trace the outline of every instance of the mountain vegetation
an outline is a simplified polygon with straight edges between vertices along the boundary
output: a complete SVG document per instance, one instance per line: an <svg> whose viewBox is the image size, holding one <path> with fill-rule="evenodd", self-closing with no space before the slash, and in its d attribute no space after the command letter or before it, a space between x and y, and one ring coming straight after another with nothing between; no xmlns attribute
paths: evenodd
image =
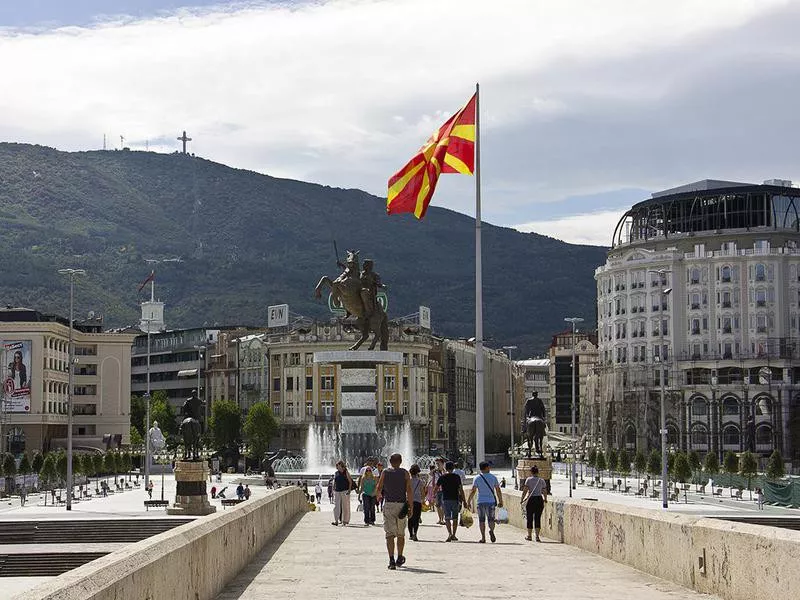
<svg viewBox="0 0 800 600"><path fill-rule="evenodd" d="M139 303L146 295L136 291L151 269L144 260L180 257L182 261L156 265L156 295L167 304L167 325L171 328L223 324L265 324L267 305L289 303L291 312L317 319L331 319L325 302L313 298L313 288L321 274L337 275L334 240L341 256L346 248L360 249L362 258L372 258L388 289L390 319L417 312L419 305L430 306L435 333L452 337L474 336L474 218L433 206L421 223L409 215L387 217L384 200L358 190L333 188L244 171L188 155L122 151L63 152L40 146L6 143L0 145L0 249L7 265L0 283L0 303L67 315L68 282L55 271L66 266L87 269L87 275L76 280L75 300L77 319L92 310L104 316L107 327L136 324ZM590 327L595 320L594 269L605 261L604 248L572 245L541 235L486 224L483 228L484 330L488 346L519 345L515 358L545 351L553 334L565 329L564 316L582 315Z"/></svg>

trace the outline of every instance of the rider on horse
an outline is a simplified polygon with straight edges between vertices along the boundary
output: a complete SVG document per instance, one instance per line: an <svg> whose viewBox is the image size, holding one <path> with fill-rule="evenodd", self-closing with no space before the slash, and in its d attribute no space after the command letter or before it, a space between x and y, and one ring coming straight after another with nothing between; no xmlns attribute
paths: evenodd
<svg viewBox="0 0 800 600"><path fill-rule="evenodd" d="M542 449L541 444L546 429L545 408L543 401L538 396L538 392L533 391L531 397L526 401L523 413L522 430L522 437L528 439L528 457L535 442L537 453L542 454Z"/></svg>

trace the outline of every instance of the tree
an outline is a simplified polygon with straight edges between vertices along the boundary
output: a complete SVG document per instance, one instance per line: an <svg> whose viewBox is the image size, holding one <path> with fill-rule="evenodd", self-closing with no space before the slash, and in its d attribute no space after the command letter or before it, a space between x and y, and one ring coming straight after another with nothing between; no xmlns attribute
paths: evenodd
<svg viewBox="0 0 800 600"><path fill-rule="evenodd" d="M31 463L26 452L22 456L19 467L19 472L23 477L23 485L27 490L27 475L32 474L33 470Z"/></svg>
<svg viewBox="0 0 800 600"><path fill-rule="evenodd" d="M273 414L267 402L257 402L250 409L247 415L244 427L244 432L248 440L250 451L250 457L260 463L268 450L272 439L278 431L279 425Z"/></svg>
<svg viewBox="0 0 800 600"><path fill-rule="evenodd" d="M41 470L42 466L44 462L44 456L39 452L35 452L33 456L32 465L32 473L36 473L38 474Z"/></svg>
<svg viewBox="0 0 800 600"><path fill-rule="evenodd" d="M160 428L165 436L177 434L178 430L178 425L176 419L176 414L174 409L170 403L165 392L160 390L153 393L151 400L151 422L158 421ZM144 436L144 431L141 435Z"/></svg>
<svg viewBox="0 0 800 600"><path fill-rule="evenodd" d="M113 474L115 485L117 481L116 475L117 471L116 452L109 452L105 454L104 461L104 469L107 474Z"/></svg>
<svg viewBox="0 0 800 600"><path fill-rule="evenodd" d="M241 414L239 408L233 401L227 400L216 400L212 406L212 414L210 420L210 427L213 437L215 446L217 450L223 450L234 447L236 441L239 437L241 426Z"/></svg>
<svg viewBox="0 0 800 600"><path fill-rule="evenodd" d="M757 474L758 466L758 462L753 453L749 451L746 451L741 454L739 464L739 471L741 475L747 479L747 487L750 494L750 501L752 498L751 479Z"/></svg>
<svg viewBox="0 0 800 600"><path fill-rule="evenodd" d="M131 428L136 430L140 438L143 438L145 431L146 407L145 399L134 394L131 398L130 416Z"/></svg>
<svg viewBox="0 0 800 600"><path fill-rule="evenodd" d="M767 464L766 473L767 477L772 480L779 480L785 476L785 469L782 457L778 450L774 450L770 456Z"/></svg>
<svg viewBox="0 0 800 600"><path fill-rule="evenodd" d="M104 472L105 462L104 453L97 453L92 457L93 463L93 470L97 478L95 483L99 484L100 475ZM96 486L96 492L99 493L99 488L100 487Z"/></svg>
<svg viewBox="0 0 800 600"><path fill-rule="evenodd" d="M725 472L729 474L729 487L732 487L732 476L738 473L739 469L739 462L735 454L731 451L727 451L724 456L723 463L723 467Z"/></svg>
<svg viewBox="0 0 800 600"><path fill-rule="evenodd" d="M602 480L603 472L606 468L607 465L605 456L602 450L598 450L595 461L595 464L599 474L600 479Z"/></svg>
<svg viewBox="0 0 800 600"><path fill-rule="evenodd" d="M653 478L657 477L661 474L662 462L662 458L660 452L656 449L652 449L648 457L647 466L647 471ZM662 484L666 485L666 481Z"/></svg>
<svg viewBox="0 0 800 600"><path fill-rule="evenodd" d="M92 454L85 454L82 459L82 465L83 473L87 479L87 492L90 482L90 478L95 474L94 455Z"/></svg>
<svg viewBox="0 0 800 600"><path fill-rule="evenodd" d="M607 457L606 458L607 466L613 481L614 477L614 474L617 468L618 458L618 453L616 449L612 447L613 448L609 449ZM612 486L614 483L612 480Z"/></svg>
<svg viewBox="0 0 800 600"><path fill-rule="evenodd" d="M132 462L133 464L132 457L129 451L122 454L122 462L123 460L122 469L123 473L127 473L128 481L130 481L130 476L132 468Z"/></svg>
<svg viewBox="0 0 800 600"><path fill-rule="evenodd" d="M133 447L141 447L144 443L144 439L135 426L131 426L130 431L130 445Z"/></svg>
<svg viewBox="0 0 800 600"><path fill-rule="evenodd" d="M52 487L52 485L58 477L56 458L55 453L48 453L46 457L43 459L42 466L39 472L40 489L45 490ZM47 495L45 492L45 506L47 501Z"/></svg>
<svg viewBox="0 0 800 600"><path fill-rule="evenodd" d="M646 472L647 466L647 458L643 451L639 450L636 454L634 458L634 468L637 475L637 489L640 485L640 481L642 473Z"/></svg>
<svg viewBox="0 0 800 600"><path fill-rule="evenodd" d="M676 455L673 469L675 480L683 484L692 477L692 470L687 456L682 452L678 452Z"/></svg>
<svg viewBox="0 0 800 600"><path fill-rule="evenodd" d="M596 461L597 449L593 447L591 447L588 452L588 466L592 468L592 476L594 480L594 473Z"/></svg>
<svg viewBox="0 0 800 600"><path fill-rule="evenodd" d="M617 459L617 471L623 476L624 480L624 484L627 488L627 477L630 473L630 458L627 450L623 448L619 452Z"/></svg>
<svg viewBox="0 0 800 600"><path fill-rule="evenodd" d="M669 452L667 456L667 471L669 476L674 478L674 469L676 454L675 452Z"/></svg>
<svg viewBox="0 0 800 600"><path fill-rule="evenodd" d="M687 458L693 476L699 486L699 472L701 469L701 461L698 452L693 450L688 453Z"/></svg>
<svg viewBox="0 0 800 600"><path fill-rule="evenodd" d="M705 457L704 464L704 470L710 479L716 476L719 471L719 462L717 456L715 452L708 452Z"/></svg>
<svg viewBox="0 0 800 600"><path fill-rule="evenodd" d="M2 466L6 484L6 490L9 494L13 491L17 469L16 461L14 455L10 453L6 453L4 457Z"/></svg>

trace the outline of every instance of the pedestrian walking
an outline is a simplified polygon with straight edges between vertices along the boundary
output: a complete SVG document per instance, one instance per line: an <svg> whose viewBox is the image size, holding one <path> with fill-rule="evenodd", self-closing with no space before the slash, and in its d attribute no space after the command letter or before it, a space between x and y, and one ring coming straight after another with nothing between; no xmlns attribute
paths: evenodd
<svg viewBox="0 0 800 600"><path fill-rule="evenodd" d="M154 486L152 479L148 483L147 490L149 498L150 499L152 499L152 495ZM105 497L107 496L108 486L104 481L102 485L103 496Z"/></svg>
<svg viewBox="0 0 800 600"><path fill-rule="evenodd" d="M756 490L758 507L759 511L764 509L764 496L763 489L759 487Z"/></svg>
<svg viewBox="0 0 800 600"><path fill-rule="evenodd" d="M330 504L333 504L334 500L333 499L333 478L330 478L327 485L327 492Z"/></svg>
<svg viewBox="0 0 800 600"><path fill-rule="evenodd" d="M243 494L245 500L249 500L249 499L251 495L251 491L249 487L249 484L246 484L244 489Z"/></svg>
<svg viewBox="0 0 800 600"><path fill-rule="evenodd" d="M334 507L334 520L332 523L335 527L341 522L343 526L348 525L350 520L350 492L354 486L353 481L344 462L339 460L336 465L337 471L333 479Z"/></svg>
<svg viewBox="0 0 800 600"><path fill-rule="evenodd" d="M478 496L477 509L478 509L479 527L481 535L480 543L485 543L486 523L488 519L490 540L493 544L496 540L495 531L496 508L503 506L502 490L497 478L490 471L490 466L488 462L484 461L479 464L480 474L474 478L472 488L466 505L470 505L477 491Z"/></svg>
<svg viewBox="0 0 800 600"><path fill-rule="evenodd" d="M322 489L321 482L319 479L315 486L315 491L316 501L318 505L320 504L322 495Z"/></svg>
<svg viewBox="0 0 800 600"><path fill-rule="evenodd" d="M444 522L447 528L448 536L445 542L458 541L457 535L458 521L460 511L462 504L466 506L466 502L460 476L454 473L454 466L453 462L449 461L445 463L445 474L439 477L437 483L437 492L441 492L442 496L442 508L444 516Z"/></svg>
<svg viewBox="0 0 800 600"><path fill-rule="evenodd" d="M359 492L363 507L364 521L367 526L375 524L376 502L376 492L378 480L374 475L371 468L367 468L360 477L359 482Z"/></svg>
<svg viewBox="0 0 800 600"><path fill-rule="evenodd" d="M412 541L419 541L417 535L421 519L423 492L424 485L420 475L420 466L414 463L409 469L409 473L411 477L411 484L413 499L413 506L408 521L409 536Z"/></svg>
<svg viewBox="0 0 800 600"><path fill-rule="evenodd" d="M236 489L236 493L237 497L240 501L244 499L244 489L243 484L239 483Z"/></svg>
<svg viewBox="0 0 800 600"><path fill-rule="evenodd" d="M442 502L442 492L438 488L438 479L445 474L445 462L443 458L440 457L435 460L434 481L433 485L434 487L434 502L438 518L437 524L441 525L445 524L443 507Z"/></svg>
<svg viewBox="0 0 800 600"><path fill-rule="evenodd" d="M459 476L463 485L466 481L466 473L463 468L464 464L460 459L456 464L456 466L453 472Z"/></svg>
<svg viewBox="0 0 800 600"><path fill-rule="evenodd" d="M538 476L538 467L534 465L530 468L531 475L525 481L523 485L523 493L521 499L521 504L525 506L527 522L527 529L528 533L525 539L531 541L532 530L535 528L535 540L540 543L541 516L547 499L547 488L546 481Z"/></svg>
<svg viewBox="0 0 800 600"><path fill-rule="evenodd" d="M501 488L505 488L507 484L505 477L502 477L500 482L500 486Z"/></svg>
<svg viewBox="0 0 800 600"><path fill-rule="evenodd" d="M405 529L410 508L413 504L413 494L411 484L411 477L408 471L401 467L402 461L402 456L396 453L391 455L389 468L383 470L377 486L376 495L385 497L383 512L386 546L389 556L389 562L388 569L393 570L407 562L404 554L405 534ZM397 548L397 556L395 560L395 539Z"/></svg>

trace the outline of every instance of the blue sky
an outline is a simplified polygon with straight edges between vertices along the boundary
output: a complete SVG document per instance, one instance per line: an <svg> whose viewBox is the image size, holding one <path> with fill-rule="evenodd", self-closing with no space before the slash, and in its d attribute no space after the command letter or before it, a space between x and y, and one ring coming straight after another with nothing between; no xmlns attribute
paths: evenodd
<svg viewBox="0 0 800 600"><path fill-rule="evenodd" d="M70 151L102 148L104 133L112 149L123 135L131 149L171 153L180 146L175 138L185 129L194 140L189 148L200 156L240 168L337 187L358 188L385 197L387 179L411 157L430 134L467 100L481 81L483 216L487 221L577 242L607 245L622 210L654 191L706 178L759 182L767 178L799 179L793 133L800 125L795 99L800 95L800 5L789 0L606 0L602 3L579 0L436 0L346 0L217 2L165 0L31 0L0 3L0 53L4 58L3 88L0 94L0 140L42 144ZM474 214L472 177L442 176L433 202L467 214Z"/></svg>

